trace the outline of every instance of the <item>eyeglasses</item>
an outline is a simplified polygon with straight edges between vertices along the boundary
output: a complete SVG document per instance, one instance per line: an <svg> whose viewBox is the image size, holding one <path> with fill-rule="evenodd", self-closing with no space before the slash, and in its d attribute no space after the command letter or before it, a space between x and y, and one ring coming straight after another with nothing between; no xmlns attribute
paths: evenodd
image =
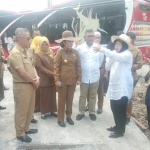
<svg viewBox="0 0 150 150"><path fill-rule="evenodd" d="M32 40L31 39L31 37L27 38L23 37L19 37L28 41Z"/></svg>

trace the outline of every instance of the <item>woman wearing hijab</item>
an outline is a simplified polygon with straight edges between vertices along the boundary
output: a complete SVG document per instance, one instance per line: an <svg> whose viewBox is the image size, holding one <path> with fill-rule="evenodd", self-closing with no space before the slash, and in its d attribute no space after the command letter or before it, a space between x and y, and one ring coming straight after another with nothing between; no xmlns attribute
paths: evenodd
<svg viewBox="0 0 150 150"><path fill-rule="evenodd" d="M38 74L40 78L40 84L39 88L40 94L40 105L41 117L42 119L46 119L46 114L49 113L54 116L56 117L58 116L54 113L57 111L56 100L56 92L54 78L54 64L53 53L50 49L49 46L49 42L47 38L42 36L39 42L39 47L38 51L35 52L35 66L37 70Z"/></svg>
<svg viewBox="0 0 150 150"><path fill-rule="evenodd" d="M132 64L132 60L133 60L131 52L129 51L130 47L132 50L132 46L130 43L130 39L127 35L123 34L119 36L112 36L111 39L115 46L115 50L114 51L110 51L110 50L103 47L100 48L100 52L101 52L106 55L109 59L106 64L106 66L105 66L107 71L110 71L110 77L108 89L106 96L110 99L111 109L113 113L115 124L115 126L107 129L108 130L115 133L113 133L108 137L112 138L115 138L123 136L125 132L126 118L126 110L127 104L131 98L132 97L133 85L133 78L131 72Z"/></svg>
<svg viewBox="0 0 150 150"><path fill-rule="evenodd" d="M81 80L81 68L80 59L77 51L73 49L72 48L73 42L80 39L73 37L72 31L70 31L67 30L62 33L62 39L56 40L57 43L61 43L62 42L61 46L64 47L56 54L54 62L54 67L55 83L58 88L58 124L62 127L66 127L65 122L64 124L65 108L66 105L66 117L67 122L71 125L74 125L74 123L72 119L71 120L72 110L72 106L75 88L77 83L77 85L79 85Z"/></svg>

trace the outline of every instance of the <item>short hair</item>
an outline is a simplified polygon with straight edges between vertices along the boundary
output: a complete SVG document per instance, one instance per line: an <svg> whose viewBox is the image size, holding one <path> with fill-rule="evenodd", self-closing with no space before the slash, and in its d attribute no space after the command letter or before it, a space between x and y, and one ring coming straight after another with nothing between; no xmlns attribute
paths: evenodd
<svg viewBox="0 0 150 150"><path fill-rule="evenodd" d="M126 35L128 36L133 40L137 39L136 38L136 34L132 32L127 32Z"/></svg>
<svg viewBox="0 0 150 150"><path fill-rule="evenodd" d="M94 32L94 30L92 29L87 29L86 31L85 29L85 34L88 33Z"/></svg>
<svg viewBox="0 0 150 150"><path fill-rule="evenodd" d="M39 32L41 31L37 28L33 28L35 29L32 29L32 33L31 33L33 36L34 31L39 31Z"/></svg>
<svg viewBox="0 0 150 150"><path fill-rule="evenodd" d="M18 28L15 30L15 34L16 38L17 38L21 37L24 32L30 32L25 28Z"/></svg>
<svg viewBox="0 0 150 150"><path fill-rule="evenodd" d="M116 42L120 42L122 45L122 47L120 51L118 52L120 53L128 49L128 44L124 42L124 41L120 39L116 39L114 42L114 46L116 43Z"/></svg>
<svg viewBox="0 0 150 150"><path fill-rule="evenodd" d="M101 33L97 31L94 32L95 35L98 34L101 36Z"/></svg>
<svg viewBox="0 0 150 150"><path fill-rule="evenodd" d="M117 36L121 36L119 35L124 34L124 32L122 31L118 31L117 34Z"/></svg>

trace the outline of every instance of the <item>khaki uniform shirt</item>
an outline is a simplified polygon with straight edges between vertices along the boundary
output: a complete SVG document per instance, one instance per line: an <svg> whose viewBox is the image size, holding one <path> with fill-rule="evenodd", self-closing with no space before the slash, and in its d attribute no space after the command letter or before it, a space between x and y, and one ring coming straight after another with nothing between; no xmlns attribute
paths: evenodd
<svg viewBox="0 0 150 150"><path fill-rule="evenodd" d="M11 72L13 76L13 81L16 82L28 82L24 80L18 73L16 69L23 68L24 68L27 73L33 78L35 78L35 75L33 63L33 59L28 50L26 50L22 48L18 45L16 43L16 45L10 53L8 60L8 67L9 67Z"/></svg>
<svg viewBox="0 0 150 150"><path fill-rule="evenodd" d="M134 47L131 51L130 49L131 54L132 52L133 60L132 73L134 80L137 80L137 75L136 70L141 69L143 64L143 60L142 53L138 48Z"/></svg>
<svg viewBox="0 0 150 150"><path fill-rule="evenodd" d="M54 71L55 81L61 81L65 83L67 85L71 85L76 84L77 81L81 81L81 64L78 52L76 50L70 49L72 50L67 50L64 48L60 50L56 55L54 59Z"/></svg>
<svg viewBox="0 0 150 150"><path fill-rule="evenodd" d="M0 48L0 101L4 99L4 95L3 84L3 72L2 67L3 63L2 54L2 48Z"/></svg>

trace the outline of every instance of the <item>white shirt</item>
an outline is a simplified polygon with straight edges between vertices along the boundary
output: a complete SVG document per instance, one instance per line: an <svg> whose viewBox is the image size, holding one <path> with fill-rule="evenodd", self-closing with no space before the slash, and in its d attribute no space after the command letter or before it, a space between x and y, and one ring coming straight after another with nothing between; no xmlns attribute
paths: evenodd
<svg viewBox="0 0 150 150"><path fill-rule="evenodd" d="M72 48L75 50L77 47L74 41Z"/></svg>
<svg viewBox="0 0 150 150"><path fill-rule="evenodd" d="M93 83L98 81L100 77L100 70L99 70L104 58L104 55L103 54L99 52L95 53L93 50L93 47L98 45L95 43L93 43L93 45L89 47L86 43L83 43L83 44L77 47L77 51L79 52L81 62L82 74L81 82L86 83Z"/></svg>
<svg viewBox="0 0 150 150"><path fill-rule="evenodd" d="M115 51L110 51L110 50L105 48L101 48L101 52L106 55L106 56L110 58L106 63L105 69L109 71L110 69L110 77L108 89L106 96L107 97L112 100L118 100L122 98L123 96L127 96L129 101L131 99L133 90L133 79L131 71L133 58L131 53L129 50L123 51L125 52L118 53L114 50Z"/></svg>
<svg viewBox="0 0 150 150"><path fill-rule="evenodd" d="M16 43L13 41L11 41L8 46L10 51L14 48Z"/></svg>

